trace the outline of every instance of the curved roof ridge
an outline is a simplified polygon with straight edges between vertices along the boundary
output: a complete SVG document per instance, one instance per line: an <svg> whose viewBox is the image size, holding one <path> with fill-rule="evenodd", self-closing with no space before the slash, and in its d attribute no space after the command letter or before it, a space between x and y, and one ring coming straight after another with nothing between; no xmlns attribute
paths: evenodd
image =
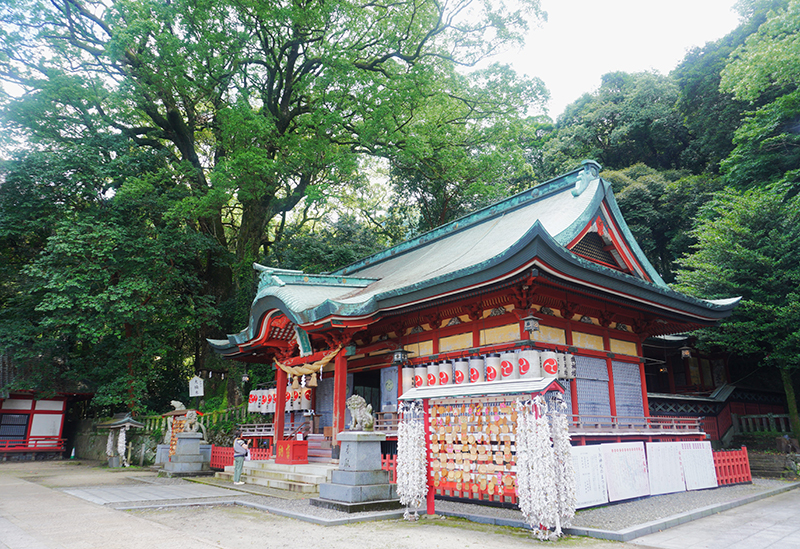
<svg viewBox="0 0 800 549"><path fill-rule="evenodd" d="M574 197L582 193L589 181L588 177L581 178L581 174L586 173L598 174L601 168L600 164L592 160L584 160L581 166L571 171L472 212L454 220L394 246L373 254L330 273L334 275L352 275L363 269L446 237L456 232L461 231L492 218L500 216L546 198L553 194L573 186ZM582 180L584 184L579 187Z"/></svg>

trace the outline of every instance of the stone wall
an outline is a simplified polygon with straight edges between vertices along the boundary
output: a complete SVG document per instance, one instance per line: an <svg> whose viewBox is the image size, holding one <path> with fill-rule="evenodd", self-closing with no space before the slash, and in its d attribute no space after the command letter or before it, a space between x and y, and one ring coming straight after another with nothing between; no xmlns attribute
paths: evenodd
<svg viewBox="0 0 800 549"><path fill-rule="evenodd" d="M86 459L102 461L107 461L106 449L108 433L107 429L96 429L97 420L91 419L85 419L80 421L75 443L75 457L79 459ZM131 444L130 465L139 465L142 454L142 447L144 447L144 465L150 465L154 463L157 445L159 441L154 440L150 435L143 432L139 429L131 429L127 431L126 441Z"/></svg>

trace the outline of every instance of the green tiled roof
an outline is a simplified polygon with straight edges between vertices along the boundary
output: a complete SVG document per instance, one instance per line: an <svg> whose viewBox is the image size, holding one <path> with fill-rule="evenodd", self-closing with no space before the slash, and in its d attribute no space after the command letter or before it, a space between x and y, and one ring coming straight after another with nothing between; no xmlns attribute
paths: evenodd
<svg viewBox="0 0 800 549"><path fill-rule="evenodd" d="M300 272L256 266L261 272L258 294L253 304L249 328L227 343L213 340L212 345L219 350L254 336L261 318L270 310L279 309L297 325L312 327L336 318L370 317L381 311L427 300L465 289L491 284L527 269L539 269L554 276L566 277L576 283L611 292L623 299L639 300L651 306L659 306L710 322L728 315L738 300L718 303L692 298L669 289L647 260L622 218L609 184L599 177L600 165L587 160L582 167L350 265L329 275L310 275ZM627 274L592 262L573 254L567 248L594 219L610 217L641 269L639 273Z"/></svg>

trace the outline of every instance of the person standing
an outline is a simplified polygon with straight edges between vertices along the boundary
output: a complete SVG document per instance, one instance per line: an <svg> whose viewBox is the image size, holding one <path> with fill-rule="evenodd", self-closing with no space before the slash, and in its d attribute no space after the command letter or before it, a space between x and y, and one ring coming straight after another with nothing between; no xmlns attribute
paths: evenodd
<svg viewBox="0 0 800 549"><path fill-rule="evenodd" d="M245 483L239 480L242 473L244 460L248 452L248 445L246 441L241 438L242 432L237 430L235 437L233 446L234 454L234 476L233 480L235 485L242 485Z"/></svg>

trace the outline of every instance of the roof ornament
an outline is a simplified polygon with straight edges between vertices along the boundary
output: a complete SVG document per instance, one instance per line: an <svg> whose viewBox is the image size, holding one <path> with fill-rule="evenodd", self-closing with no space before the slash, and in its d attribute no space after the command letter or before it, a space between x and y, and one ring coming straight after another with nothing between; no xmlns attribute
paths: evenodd
<svg viewBox="0 0 800 549"><path fill-rule="evenodd" d="M582 160L583 171L578 174L574 189L571 191L573 196L579 196L588 186L592 182L599 178L599 172L601 167L597 162L590 160Z"/></svg>

